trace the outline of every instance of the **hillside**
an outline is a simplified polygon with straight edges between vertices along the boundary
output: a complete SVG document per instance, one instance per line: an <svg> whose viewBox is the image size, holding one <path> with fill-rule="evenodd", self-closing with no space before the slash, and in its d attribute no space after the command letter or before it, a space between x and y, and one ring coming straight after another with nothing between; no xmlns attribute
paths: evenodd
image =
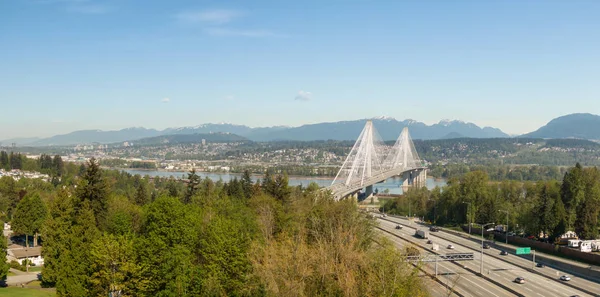
<svg viewBox="0 0 600 297"><path fill-rule="evenodd" d="M360 120L320 123L292 127L280 126L252 128L247 126L223 123L217 124L206 124L190 127L169 128L161 131L153 129L139 128L130 128L114 131L90 130L82 130L42 139L28 139L26 144L22 141L16 145L41 146L63 146L94 143L107 144L128 141L135 141L145 138L169 135L185 135L219 133L228 133L237 135L253 141L303 141L326 140L355 140L362 130L367 119ZM412 139L441 139L449 136L471 138L500 138L509 136L498 129L489 127L482 128L472 123L444 120L432 125L427 125L421 122L410 120L399 121L395 119L386 117L372 118L375 127L384 141L392 141L396 139L404 127L409 127Z"/></svg>
<svg viewBox="0 0 600 297"><path fill-rule="evenodd" d="M194 134L179 134L165 135L147 138L140 139L133 142L135 144L144 145L167 144L195 143L200 143L204 140L209 143L212 142L235 142L248 141L248 139L235 134L227 133L216 133L200 134L196 133Z"/></svg>
<svg viewBox="0 0 600 297"><path fill-rule="evenodd" d="M536 138L572 138L594 140L600 140L600 116L587 113L579 113L562 116L554 119L544 126L533 132L524 135L521 137Z"/></svg>

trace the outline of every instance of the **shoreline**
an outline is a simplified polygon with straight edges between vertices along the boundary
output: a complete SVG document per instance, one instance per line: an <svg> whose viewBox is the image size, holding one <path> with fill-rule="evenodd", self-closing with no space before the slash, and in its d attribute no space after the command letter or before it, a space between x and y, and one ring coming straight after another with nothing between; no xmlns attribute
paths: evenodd
<svg viewBox="0 0 600 297"><path fill-rule="evenodd" d="M191 171L176 170L156 169L131 168L109 167L102 167L106 169L125 171L129 171L152 172L156 172L173 173L173 175L177 175L186 174ZM300 178L304 179L327 180L333 180L335 177L321 176L315 176L293 175L288 175L288 178L292 179L300 179ZM229 175L240 176L244 173L224 172L197 171L195 172L204 174L225 175ZM256 176L261 177L265 174L260 174L252 173L251 176L256 177Z"/></svg>

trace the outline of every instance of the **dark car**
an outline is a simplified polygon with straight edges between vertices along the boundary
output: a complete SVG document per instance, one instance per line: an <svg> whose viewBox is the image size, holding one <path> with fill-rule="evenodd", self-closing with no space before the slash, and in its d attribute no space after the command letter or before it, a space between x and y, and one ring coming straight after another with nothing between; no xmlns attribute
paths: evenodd
<svg viewBox="0 0 600 297"><path fill-rule="evenodd" d="M503 250L504 251L501 251L500 255L508 255L508 252L507 252Z"/></svg>
<svg viewBox="0 0 600 297"><path fill-rule="evenodd" d="M518 277L513 281L519 284L523 284L525 283L525 279L522 277Z"/></svg>
<svg viewBox="0 0 600 297"><path fill-rule="evenodd" d="M540 268L544 268L545 266L545 265L541 263L537 263L536 266Z"/></svg>
<svg viewBox="0 0 600 297"><path fill-rule="evenodd" d="M490 245L488 244L484 244L483 247L483 249L490 249Z"/></svg>
<svg viewBox="0 0 600 297"><path fill-rule="evenodd" d="M433 232L438 232L439 230L439 228L435 227L430 227L430 231Z"/></svg>
<svg viewBox="0 0 600 297"><path fill-rule="evenodd" d="M395 229L402 229L402 226L400 225L396 225Z"/></svg>

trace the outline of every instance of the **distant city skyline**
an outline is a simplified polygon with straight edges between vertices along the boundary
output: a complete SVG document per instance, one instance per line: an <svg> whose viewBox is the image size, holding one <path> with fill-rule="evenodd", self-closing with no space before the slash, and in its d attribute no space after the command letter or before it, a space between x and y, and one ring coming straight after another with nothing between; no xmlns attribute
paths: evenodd
<svg viewBox="0 0 600 297"><path fill-rule="evenodd" d="M388 116L401 120L413 119L430 125L443 119L458 120L496 128L513 135L531 132L557 117L580 112L600 114L600 21L597 17L600 5L597 1L550 2L524 1L339 1L199 1L67 0L25 0L3 2L0 17L0 140L18 137L45 137L88 129L113 130L134 127L159 129L221 122L258 127L282 125L288 126Z"/></svg>

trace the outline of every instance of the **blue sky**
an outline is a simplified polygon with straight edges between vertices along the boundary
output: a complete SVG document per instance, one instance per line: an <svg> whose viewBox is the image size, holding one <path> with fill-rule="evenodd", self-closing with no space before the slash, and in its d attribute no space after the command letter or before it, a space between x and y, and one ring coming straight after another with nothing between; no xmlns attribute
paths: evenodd
<svg viewBox="0 0 600 297"><path fill-rule="evenodd" d="M136 126L159 129L213 122L226 122L251 126L296 125L327 121L350 120L384 115L402 119L410 118L430 124L443 119L456 119L499 128L508 133L528 133L557 116L575 112L600 113L600 1L358 1L290 1L200 1L0 0L0 138L44 136L84 129L117 129Z"/></svg>

